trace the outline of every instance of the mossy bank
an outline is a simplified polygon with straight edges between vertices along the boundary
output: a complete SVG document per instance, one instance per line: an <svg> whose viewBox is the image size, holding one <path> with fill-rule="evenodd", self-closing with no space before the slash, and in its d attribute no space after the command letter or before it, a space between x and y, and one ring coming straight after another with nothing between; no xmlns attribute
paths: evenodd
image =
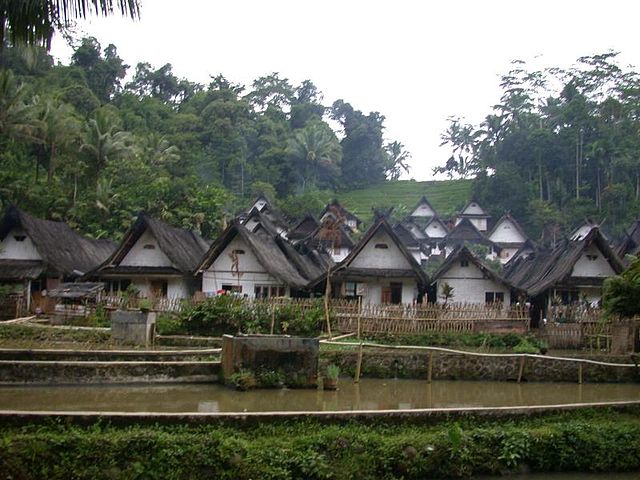
<svg viewBox="0 0 640 480"><path fill-rule="evenodd" d="M102 479L117 478L174 479L193 478L260 479L327 478L390 479L459 478L477 474L496 474L525 471L632 471L640 469L640 407L629 407L624 409L614 409L555 412L522 417L491 418L471 416L444 418L437 422L417 422L413 419L336 420L329 422L304 418L267 420L259 422L169 425L116 425L104 423L73 425L60 420L16 426L0 426L0 478L9 479Z"/></svg>

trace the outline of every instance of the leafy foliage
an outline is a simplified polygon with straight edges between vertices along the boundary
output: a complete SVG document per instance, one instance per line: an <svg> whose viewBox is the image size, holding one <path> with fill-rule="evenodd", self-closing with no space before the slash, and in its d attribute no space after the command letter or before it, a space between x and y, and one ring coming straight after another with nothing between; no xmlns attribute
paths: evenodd
<svg viewBox="0 0 640 480"><path fill-rule="evenodd" d="M638 300L640 297L640 257L633 257L629 266L621 275L609 278L605 280L603 291L603 308L608 315L630 318L640 314L640 304Z"/></svg>

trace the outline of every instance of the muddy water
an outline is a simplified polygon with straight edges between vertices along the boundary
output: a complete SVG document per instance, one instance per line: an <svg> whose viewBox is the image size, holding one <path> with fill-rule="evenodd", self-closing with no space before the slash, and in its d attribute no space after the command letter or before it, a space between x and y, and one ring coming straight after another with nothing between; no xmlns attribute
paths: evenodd
<svg viewBox="0 0 640 480"><path fill-rule="evenodd" d="M587 384L482 382L460 381L437 381L431 384L417 380L362 379L358 386L347 378L341 379L338 391L306 390L260 390L245 392L237 392L221 385L136 385L100 386L0 387L0 410L97 411L188 412L298 411L308 410L317 411L394 409L491 406L542 405L609 401L640 400L640 384Z"/></svg>

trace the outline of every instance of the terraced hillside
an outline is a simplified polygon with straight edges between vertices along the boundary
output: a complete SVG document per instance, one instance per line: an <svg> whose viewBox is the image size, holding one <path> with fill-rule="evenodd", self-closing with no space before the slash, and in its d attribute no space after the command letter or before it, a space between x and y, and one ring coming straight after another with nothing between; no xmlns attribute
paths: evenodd
<svg viewBox="0 0 640 480"><path fill-rule="evenodd" d="M448 217L463 207L470 200L472 184L471 180L429 181L422 182L402 180L388 182L372 187L344 192L336 194L337 199L349 210L353 212L367 223L373 216L372 207L381 208L394 207L394 216L399 218L409 213L423 195L425 196L440 215Z"/></svg>

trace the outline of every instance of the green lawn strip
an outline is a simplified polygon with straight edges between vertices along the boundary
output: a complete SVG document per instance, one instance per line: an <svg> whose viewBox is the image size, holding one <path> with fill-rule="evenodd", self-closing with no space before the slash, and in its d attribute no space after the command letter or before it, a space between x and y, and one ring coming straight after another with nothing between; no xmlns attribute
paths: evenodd
<svg viewBox="0 0 640 480"><path fill-rule="evenodd" d="M494 474L528 468L534 471L619 471L640 469L640 413L637 408L622 412L607 409L559 413L521 418L485 419L475 417L444 420L431 424L416 424L414 420L383 419L365 422L353 421L326 424L313 420L267 422L259 424L180 426L119 426L100 424L85 427L56 423L18 427L0 427L0 478L279 478L358 478L369 479L457 478L475 474Z"/></svg>

